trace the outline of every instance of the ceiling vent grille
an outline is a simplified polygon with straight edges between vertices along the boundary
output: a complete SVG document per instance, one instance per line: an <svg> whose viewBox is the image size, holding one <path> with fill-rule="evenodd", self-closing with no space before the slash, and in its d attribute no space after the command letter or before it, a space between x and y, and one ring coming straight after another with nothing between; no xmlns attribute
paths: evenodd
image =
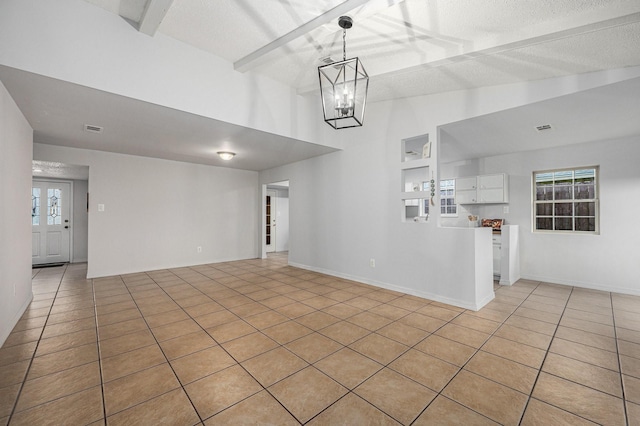
<svg viewBox="0 0 640 426"><path fill-rule="evenodd" d="M85 124L84 126L84 130L88 132L95 133L100 133L103 131L103 127L93 125Z"/></svg>
<svg viewBox="0 0 640 426"><path fill-rule="evenodd" d="M551 125L550 124L546 124L544 125L536 126L536 130L539 132L550 130L552 129Z"/></svg>

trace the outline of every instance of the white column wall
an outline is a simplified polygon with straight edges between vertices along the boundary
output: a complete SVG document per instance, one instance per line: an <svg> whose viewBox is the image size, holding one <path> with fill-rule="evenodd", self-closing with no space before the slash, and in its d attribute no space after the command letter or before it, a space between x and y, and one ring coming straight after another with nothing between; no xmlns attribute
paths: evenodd
<svg viewBox="0 0 640 426"><path fill-rule="evenodd" d="M2 345L32 299L31 280L31 218L30 220L33 131L2 83L0 81L0 200L2 200L0 207L0 346Z"/></svg>
<svg viewBox="0 0 640 426"><path fill-rule="evenodd" d="M73 183L74 198L73 213L73 263L87 262L88 250L88 220L87 203L88 181L82 180L75 180Z"/></svg>
<svg viewBox="0 0 640 426"><path fill-rule="evenodd" d="M90 166L89 188L90 200L88 236L88 278L158 269L258 257L258 255L258 177L257 172L247 171L80 149L34 144L34 159ZM104 204L104 212L98 212L98 204ZM202 252L197 253L197 247L202 247Z"/></svg>
<svg viewBox="0 0 640 426"><path fill-rule="evenodd" d="M432 155L437 157L438 148L436 128L440 125L610 83L614 80L635 77L639 69L630 69L577 76L376 103L369 106L364 127L333 132L336 138L342 139L345 150L260 173L260 182L265 183L290 179L290 260L292 264L403 291L470 308L477 309L490 300L493 293L491 267L492 250L490 232L485 238L472 229L438 228L434 214L427 224L401 222L401 191L400 152L402 139L428 134L432 143ZM522 257L526 257L526 248L523 242ZM375 268L370 267L370 259L375 259ZM481 267L486 256L487 268Z"/></svg>

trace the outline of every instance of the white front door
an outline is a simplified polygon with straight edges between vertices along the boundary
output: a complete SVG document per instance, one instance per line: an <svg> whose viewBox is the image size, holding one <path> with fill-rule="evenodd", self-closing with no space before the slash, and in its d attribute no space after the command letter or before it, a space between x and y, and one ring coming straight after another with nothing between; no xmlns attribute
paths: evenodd
<svg viewBox="0 0 640 426"><path fill-rule="evenodd" d="M65 262L70 261L70 205L71 185L67 182L41 181L33 181L32 190L32 265Z"/></svg>
<svg viewBox="0 0 640 426"><path fill-rule="evenodd" d="M267 190L266 201L265 200L266 214L265 220L266 228L265 237L266 251L267 253L271 252L275 252L276 244L275 237L276 239L275 225L276 227L276 207L277 191L271 190Z"/></svg>

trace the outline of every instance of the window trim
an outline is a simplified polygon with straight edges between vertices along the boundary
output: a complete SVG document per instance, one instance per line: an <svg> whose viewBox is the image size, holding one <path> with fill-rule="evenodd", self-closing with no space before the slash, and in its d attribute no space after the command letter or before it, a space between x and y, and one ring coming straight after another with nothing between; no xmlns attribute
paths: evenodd
<svg viewBox="0 0 640 426"><path fill-rule="evenodd" d="M544 170L536 170L532 172L532 180L531 195L532 199L531 210L531 228L533 233L545 234L584 235L600 235L600 229L599 225L600 221L600 183L599 179L600 173L600 165L592 165L586 166L568 167ZM537 204L546 204L546 202L539 202L537 199L536 174L563 172L582 170L587 170L592 168L595 172L594 181L595 185L594 192L594 198L581 200L573 198L569 200L561 200L568 202L594 202L595 211L594 215L595 219L595 231L562 230L548 229L536 229L537 209ZM575 211L570 217L575 220ZM555 201L555 197L550 201ZM555 217L555 213L552 217Z"/></svg>

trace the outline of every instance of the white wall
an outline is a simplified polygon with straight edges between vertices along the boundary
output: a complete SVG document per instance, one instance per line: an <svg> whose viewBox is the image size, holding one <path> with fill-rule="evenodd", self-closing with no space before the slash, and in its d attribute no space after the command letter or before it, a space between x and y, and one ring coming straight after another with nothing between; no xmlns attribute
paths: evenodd
<svg viewBox="0 0 640 426"><path fill-rule="evenodd" d="M251 72L243 73L234 71L232 63L158 32L152 38L138 31L121 17L81 0L3 0L0 4L0 64L97 89L220 120L310 142L335 146L335 140L321 138L326 131L319 130L322 120L315 120L320 103L319 99L298 96L294 88Z"/></svg>
<svg viewBox="0 0 640 426"><path fill-rule="evenodd" d="M73 180L73 225L73 263L86 262L88 258L88 220L87 203L88 181Z"/></svg>
<svg viewBox="0 0 640 426"><path fill-rule="evenodd" d="M561 78L375 103L368 106L366 122L363 128L334 131L334 138L343 139L344 150L290 165L262 172L259 177L262 184L286 179L290 180L290 262L295 265L355 279L471 308L481 307L490 297L484 287L478 292L476 278L491 280L491 238L477 237L474 229L455 229L439 228L433 216L427 224L401 222L400 140L426 134L436 143L437 126L463 119L611 83L614 75L622 79L636 76L637 70L622 70ZM474 260L479 251L488 253L489 271L480 270ZM437 158L438 145L433 143L432 156ZM433 161L434 176L438 176L437 163ZM375 268L368 266L371 258L376 260Z"/></svg>
<svg viewBox="0 0 640 426"><path fill-rule="evenodd" d="M482 217L504 217L508 223L520 225L521 274L524 278L632 294L640 294L640 265L637 245L640 240L640 228L637 214L640 210L640 170L637 165L640 154L640 137L580 144L566 147L484 158L477 161L481 174L501 172L508 172L510 181L509 214L504 214L502 205L477 206ZM532 228L532 172L542 170L600 165L600 235L533 233Z"/></svg>
<svg viewBox="0 0 640 426"><path fill-rule="evenodd" d="M33 131L2 83L0 81L0 198L2 202L0 206L0 346L2 345L26 308L32 298L31 281L31 224L29 212L31 203L32 145Z"/></svg>
<svg viewBox="0 0 640 426"><path fill-rule="evenodd" d="M88 236L88 278L141 271L258 257L258 173L254 172L80 149L34 144L34 159L90 166L89 184L90 202ZM104 204L104 212L97 212L98 204ZM202 253L197 253L196 247L202 247Z"/></svg>

